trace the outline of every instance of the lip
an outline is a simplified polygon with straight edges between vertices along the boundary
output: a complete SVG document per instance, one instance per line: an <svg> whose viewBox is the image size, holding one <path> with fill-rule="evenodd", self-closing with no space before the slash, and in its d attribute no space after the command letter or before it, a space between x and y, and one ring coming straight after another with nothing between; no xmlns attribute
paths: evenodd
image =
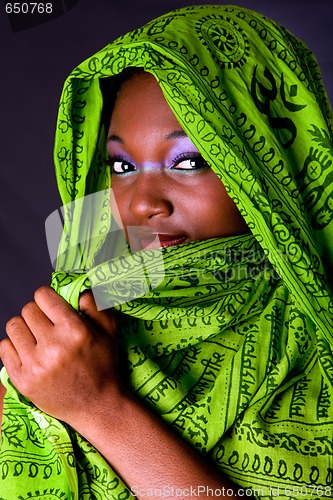
<svg viewBox="0 0 333 500"><path fill-rule="evenodd" d="M185 235L173 235L161 234L157 234L158 237L160 242L160 247L164 248L167 247L172 246L176 246L186 242L187 240L187 236Z"/></svg>
<svg viewBox="0 0 333 500"><path fill-rule="evenodd" d="M144 230L138 230L133 234L135 242L133 241L136 250L147 249L152 249L165 248L171 246L176 246L186 242L188 240L188 236L183 234L174 234L160 233L157 231L142 229Z"/></svg>

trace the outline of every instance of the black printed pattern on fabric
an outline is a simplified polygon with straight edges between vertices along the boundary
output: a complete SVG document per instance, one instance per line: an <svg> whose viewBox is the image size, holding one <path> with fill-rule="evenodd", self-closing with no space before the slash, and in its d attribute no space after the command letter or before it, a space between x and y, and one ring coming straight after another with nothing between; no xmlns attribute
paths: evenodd
<svg viewBox="0 0 333 500"><path fill-rule="evenodd" d="M123 361L131 389L198 451L214 460L218 468L238 486L252 489L254 498L271 499L277 490L281 499L329 497L333 491L333 423L332 286L328 279L333 268L332 183L332 115L316 61L307 47L280 26L258 14L233 6L205 6L189 7L165 15L115 41L77 67L66 81L60 104L55 149L57 180L64 204L77 200L65 213L66 232L59 247L59 266L53 277L53 287L77 309L79 293L87 287L102 288L106 300L133 292L138 297L115 306L128 317L121 330ZM99 78L111 78L130 66L142 67L156 77L176 118L225 186L244 217L253 235L200 242L163 250L164 277L157 287L140 297L144 283L135 277L141 264L154 265L154 251L128 256L121 266L117 259L95 266L95 259L109 230L110 209L106 200L111 178L102 163L105 155L105 131L101 125L103 102ZM132 498L131 492L91 446L56 420L42 414L21 397L2 374L7 387L0 461L4 499L9 500L15 485L18 498L32 498L37 494L75 495L78 499ZM77 199L102 190L101 208L85 219ZM36 459L36 445L45 455ZM99 228L92 239L91 228ZM38 470L35 477L28 472Z"/></svg>

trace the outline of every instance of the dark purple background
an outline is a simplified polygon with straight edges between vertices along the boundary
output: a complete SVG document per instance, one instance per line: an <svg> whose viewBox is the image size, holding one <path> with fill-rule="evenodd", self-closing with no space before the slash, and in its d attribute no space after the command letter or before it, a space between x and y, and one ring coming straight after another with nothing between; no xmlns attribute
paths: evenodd
<svg viewBox="0 0 333 500"><path fill-rule="evenodd" d="M54 19L34 26L36 19L22 19L12 26L4 8L5 2L0 3L1 121L1 154L0 161L1 199L0 222L1 239L0 290L0 338L5 335L5 323L10 317L19 313L22 306L32 298L34 290L43 284L49 284L52 270L48 255L44 231L44 223L47 216L60 205L56 188L52 159L53 140L59 95L65 78L74 66L118 36L169 10L182 6L205 3L199 0L73 0L69 1L58 1L58 10L65 12L66 6L72 8ZM217 4L236 4L256 10L278 21L307 43L315 53L319 61L331 102L333 102L333 52L333 17L332 0L250 0L224 1L212 0Z"/></svg>

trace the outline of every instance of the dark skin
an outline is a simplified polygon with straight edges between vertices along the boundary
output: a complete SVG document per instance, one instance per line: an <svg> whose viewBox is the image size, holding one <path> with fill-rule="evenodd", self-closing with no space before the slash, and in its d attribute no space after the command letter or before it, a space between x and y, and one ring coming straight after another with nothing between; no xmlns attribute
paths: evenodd
<svg viewBox="0 0 333 500"><path fill-rule="evenodd" d="M198 150L182 129L167 103L155 79L150 75L144 73L127 81L121 89L113 111L109 130L107 147L113 169L112 180L112 188L117 204L119 218L126 231L129 226L140 227L130 243L138 249L150 247L167 246L192 241L239 234L248 232L248 227L235 204L214 172L203 160ZM153 245L151 236L160 236Z"/></svg>
<svg viewBox="0 0 333 500"><path fill-rule="evenodd" d="M129 486L134 486L143 492L168 485L185 490L202 485L209 487L211 491L231 487L229 481L218 473L213 466L197 454L136 398L122 383L118 370L117 321L115 313L109 310L98 311L90 291L81 295L79 306L83 315L78 314L57 293L47 286L36 291L33 301L24 307L20 316L11 319L6 326L8 337L0 343L0 354L14 386L45 412L69 424L94 445ZM182 130L166 102L155 80L144 73L126 82L119 93L111 119L107 149L112 159L112 186L117 205L116 217L131 241L130 226L141 228L133 237L134 249L173 245L196 240L248 232L247 226L234 203L215 174L200 158L198 151ZM239 498L235 494L219 498ZM210 220L218 221L214 226Z"/></svg>
<svg viewBox="0 0 333 500"><path fill-rule="evenodd" d="M3 399L5 395L6 391L5 387L0 383L0 424L2 424L3 405Z"/></svg>

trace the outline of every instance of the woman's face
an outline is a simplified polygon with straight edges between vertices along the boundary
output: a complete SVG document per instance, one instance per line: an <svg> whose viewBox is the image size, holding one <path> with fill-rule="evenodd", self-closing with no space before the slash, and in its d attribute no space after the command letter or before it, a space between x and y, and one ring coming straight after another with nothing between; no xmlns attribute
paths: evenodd
<svg viewBox="0 0 333 500"><path fill-rule="evenodd" d="M112 188L118 208L117 221L125 229L126 237L134 251L146 248L156 248L176 245L192 241L241 234L249 231L246 224L221 182L213 171L205 162L197 149L182 129L166 101L155 78L147 73L142 73L127 80L121 88L116 100L111 119L108 135L107 146L111 164L112 178Z"/></svg>

